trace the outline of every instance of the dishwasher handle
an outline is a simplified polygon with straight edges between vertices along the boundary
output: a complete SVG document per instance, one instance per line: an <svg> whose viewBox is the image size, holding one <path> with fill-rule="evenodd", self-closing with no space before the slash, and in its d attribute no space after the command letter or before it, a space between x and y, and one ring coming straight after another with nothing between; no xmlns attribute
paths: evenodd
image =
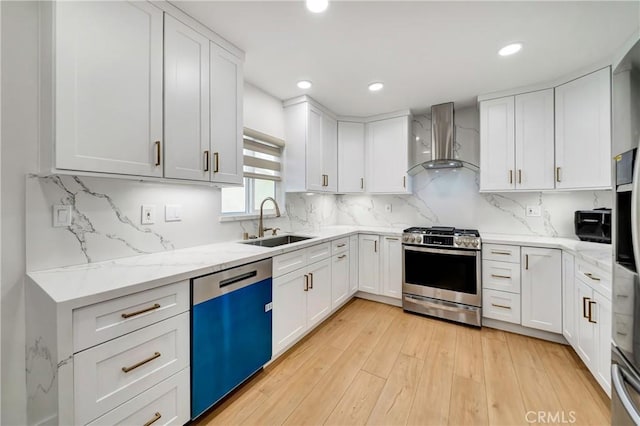
<svg viewBox="0 0 640 426"><path fill-rule="evenodd" d="M243 265L197 278L192 280L192 305L196 305L260 282L266 279L271 279L272 275L272 258Z"/></svg>

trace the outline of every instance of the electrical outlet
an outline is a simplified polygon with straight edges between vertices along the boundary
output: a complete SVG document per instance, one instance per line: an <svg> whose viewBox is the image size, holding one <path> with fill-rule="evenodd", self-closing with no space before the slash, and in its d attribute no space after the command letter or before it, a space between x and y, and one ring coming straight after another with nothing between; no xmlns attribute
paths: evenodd
<svg viewBox="0 0 640 426"><path fill-rule="evenodd" d="M165 222L170 222L181 221L181 217L182 209L181 205L177 204L167 204L165 207Z"/></svg>
<svg viewBox="0 0 640 426"><path fill-rule="evenodd" d="M526 206L526 216L531 217L540 217L541 215L541 206L537 205L535 206Z"/></svg>
<svg viewBox="0 0 640 426"><path fill-rule="evenodd" d="M391 213L392 211L392 204L386 204L384 207L386 213Z"/></svg>
<svg viewBox="0 0 640 426"><path fill-rule="evenodd" d="M146 225L155 223L155 205L142 205L141 210L141 224Z"/></svg>
<svg viewBox="0 0 640 426"><path fill-rule="evenodd" d="M71 226L72 218L72 211L70 205L53 205L53 227L66 227Z"/></svg>

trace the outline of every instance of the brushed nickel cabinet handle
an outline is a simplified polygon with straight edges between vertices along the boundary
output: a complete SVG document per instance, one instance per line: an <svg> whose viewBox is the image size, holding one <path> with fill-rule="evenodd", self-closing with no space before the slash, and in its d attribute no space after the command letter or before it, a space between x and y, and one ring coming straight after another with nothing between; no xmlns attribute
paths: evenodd
<svg viewBox="0 0 640 426"><path fill-rule="evenodd" d="M338 256L338 259L342 259L346 258L346 256L348 255L344 254L340 256Z"/></svg>
<svg viewBox="0 0 640 426"><path fill-rule="evenodd" d="M207 172L209 171L210 165L209 167L210 159L210 154L209 150L205 150L204 153L204 171Z"/></svg>
<svg viewBox="0 0 640 426"><path fill-rule="evenodd" d="M497 278L511 279L513 277L509 276L496 274L491 274L492 277Z"/></svg>
<svg viewBox="0 0 640 426"><path fill-rule="evenodd" d="M330 176L326 175L326 185L324 185L328 187L329 185L329 177Z"/></svg>
<svg viewBox="0 0 640 426"><path fill-rule="evenodd" d="M525 254L525 270L528 270L529 268L529 258L528 254Z"/></svg>
<svg viewBox="0 0 640 426"><path fill-rule="evenodd" d="M147 308L141 309L141 310L130 313L123 313L122 312L121 317L126 319L127 318L133 317L153 310L157 309L161 307L161 305L157 303L155 303L155 304Z"/></svg>
<svg viewBox="0 0 640 426"><path fill-rule="evenodd" d="M161 164L161 142L159 141L155 141L156 156L156 160L155 164L156 166L160 166Z"/></svg>
<svg viewBox="0 0 640 426"><path fill-rule="evenodd" d="M513 170L510 169L509 172L509 183L512 184L513 184Z"/></svg>
<svg viewBox="0 0 640 426"><path fill-rule="evenodd" d="M360 184L362 185L360 185L361 189L364 189L364 178L361 178L360 180Z"/></svg>
<svg viewBox="0 0 640 426"><path fill-rule="evenodd" d="M509 309L509 310L513 309L511 307L506 305L496 304L492 303L492 306L500 308Z"/></svg>
<svg viewBox="0 0 640 426"><path fill-rule="evenodd" d="M305 284L304 291L308 291L309 289L309 277L306 273L304 276L305 280Z"/></svg>
<svg viewBox="0 0 640 426"><path fill-rule="evenodd" d="M492 254L505 255L511 255L511 252L507 251L502 251L492 250L491 252Z"/></svg>
<svg viewBox="0 0 640 426"><path fill-rule="evenodd" d="M309 273L310 280L309 280L310 282L309 289L313 289L313 273Z"/></svg>
<svg viewBox="0 0 640 426"><path fill-rule="evenodd" d="M626 336L629 334L627 333L617 332L615 333L621 336Z"/></svg>
<svg viewBox="0 0 640 426"><path fill-rule="evenodd" d="M151 425L160 419L163 416L158 412L157 411L154 415L154 417L145 423L144 424L143 426L149 426Z"/></svg>
<svg viewBox="0 0 640 426"><path fill-rule="evenodd" d="M215 152L213 153L214 157L214 168L213 172L216 173L220 172L219 171L219 158L220 156L218 152Z"/></svg>
<svg viewBox="0 0 640 426"><path fill-rule="evenodd" d="M518 183L521 184L522 182L522 170L520 169L518 169Z"/></svg>
<svg viewBox="0 0 640 426"><path fill-rule="evenodd" d="M587 313L586 302L591 299L588 297L583 297L583 318L588 318Z"/></svg>
<svg viewBox="0 0 640 426"><path fill-rule="evenodd" d="M584 275L595 281L600 281L601 279L595 276L591 273L585 272Z"/></svg>
<svg viewBox="0 0 640 426"><path fill-rule="evenodd" d="M596 304L596 302L594 301L589 301L588 304L588 321L591 323L597 324L597 321L594 321L592 318L592 306Z"/></svg>
<svg viewBox="0 0 640 426"><path fill-rule="evenodd" d="M406 188L406 176L403 176L403 188L407 189Z"/></svg>
<svg viewBox="0 0 640 426"><path fill-rule="evenodd" d="M340 243L342 244L338 244L336 247L338 248L345 247L346 243Z"/></svg>
<svg viewBox="0 0 640 426"><path fill-rule="evenodd" d="M385 237L386 240L396 241L400 239L399 238L393 237Z"/></svg>
<svg viewBox="0 0 640 426"><path fill-rule="evenodd" d="M374 240L374 252L377 252L377 240Z"/></svg>
<svg viewBox="0 0 640 426"><path fill-rule="evenodd" d="M556 180L557 182L561 182L560 174L561 170L561 167L556 167Z"/></svg>
<svg viewBox="0 0 640 426"><path fill-rule="evenodd" d="M155 359L160 357L162 353L158 352L155 352L154 355L150 356L150 357L131 366L127 367L122 367L122 371L126 373L127 373Z"/></svg>

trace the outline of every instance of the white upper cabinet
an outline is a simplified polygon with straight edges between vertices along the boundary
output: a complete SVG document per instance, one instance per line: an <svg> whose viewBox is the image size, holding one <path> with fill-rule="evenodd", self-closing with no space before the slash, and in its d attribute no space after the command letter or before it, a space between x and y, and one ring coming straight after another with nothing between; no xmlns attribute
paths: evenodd
<svg viewBox="0 0 640 426"><path fill-rule="evenodd" d="M366 144L367 174L365 179L367 192L372 193L411 193L409 178L407 173L408 165L408 143L410 120L409 114L398 117L383 119L366 123Z"/></svg>
<svg viewBox="0 0 640 426"><path fill-rule="evenodd" d="M164 59L165 67L165 166L165 177L209 181L211 171L209 132L209 40L186 25L167 15L165 19Z"/></svg>
<svg viewBox="0 0 640 426"><path fill-rule="evenodd" d="M480 102L480 141L481 145L480 162L480 189L484 191L515 189L514 170L515 149L514 118L514 96Z"/></svg>
<svg viewBox="0 0 640 426"><path fill-rule="evenodd" d="M336 192L338 183L337 172L337 120L326 110L306 96L285 102L285 136L287 143L285 154L286 175L285 179L286 191L291 192L302 192L306 191L321 192Z"/></svg>
<svg viewBox="0 0 640 426"><path fill-rule="evenodd" d="M148 2L55 2L55 151L55 168L62 169L146 176L162 176L162 104L163 12Z"/></svg>
<svg viewBox="0 0 640 426"><path fill-rule="evenodd" d="M364 192L364 180L365 132L365 123L357 122L338 121L338 187L337 191L340 193L355 193Z"/></svg>
<svg viewBox="0 0 640 426"><path fill-rule="evenodd" d="M553 89L548 89L515 96L515 168L513 181L516 189L529 190L554 189L554 96Z"/></svg>
<svg viewBox="0 0 640 426"><path fill-rule="evenodd" d="M243 60L212 42L210 42L210 138L212 181L220 183L235 184L242 184L243 176Z"/></svg>
<svg viewBox="0 0 640 426"><path fill-rule="evenodd" d="M610 125L611 107L611 89L610 68L607 67L557 87L555 91L555 104L556 188L563 189L596 188L611 189L611 129Z"/></svg>

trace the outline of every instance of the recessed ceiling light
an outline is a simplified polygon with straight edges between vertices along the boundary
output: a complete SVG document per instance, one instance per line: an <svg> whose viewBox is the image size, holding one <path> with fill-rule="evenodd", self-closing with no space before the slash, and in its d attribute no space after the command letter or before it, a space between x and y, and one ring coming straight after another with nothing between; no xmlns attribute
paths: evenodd
<svg viewBox="0 0 640 426"><path fill-rule="evenodd" d="M373 92L380 91L384 86L384 84L380 82L376 82L369 84L368 89Z"/></svg>
<svg viewBox="0 0 640 426"><path fill-rule="evenodd" d="M306 6L308 10L314 13L320 13L325 11L328 7L328 0L306 0Z"/></svg>
<svg viewBox="0 0 640 426"><path fill-rule="evenodd" d="M312 82L307 80L302 80L297 83L298 88L303 89L307 89L311 88L312 84Z"/></svg>
<svg viewBox="0 0 640 426"><path fill-rule="evenodd" d="M514 54L518 52L522 49L522 44L520 43L514 43L505 46L498 51L500 52L498 52L500 56L506 56Z"/></svg>

